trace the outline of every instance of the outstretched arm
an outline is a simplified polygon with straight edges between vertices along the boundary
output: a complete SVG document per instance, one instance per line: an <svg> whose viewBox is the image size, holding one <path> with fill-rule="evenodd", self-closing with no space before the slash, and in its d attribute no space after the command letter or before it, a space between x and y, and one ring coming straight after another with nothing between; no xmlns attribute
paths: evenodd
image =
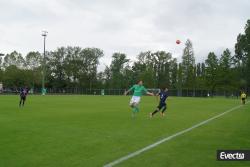
<svg viewBox="0 0 250 167"><path fill-rule="evenodd" d="M134 89L134 86L132 87L128 90L126 91L125 89L124 95L126 96L128 93Z"/></svg>
<svg viewBox="0 0 250 167"><path fill-rule="evenodd" d="M154 96L154 94L150 92L146 92L147 95Z"/></svg>
<svg viewBox="0 0 250 167"><path fill-rule="evenodd" d="M125 89L124 95L126 96L130 91L131 90L126 91Z"/></svg>

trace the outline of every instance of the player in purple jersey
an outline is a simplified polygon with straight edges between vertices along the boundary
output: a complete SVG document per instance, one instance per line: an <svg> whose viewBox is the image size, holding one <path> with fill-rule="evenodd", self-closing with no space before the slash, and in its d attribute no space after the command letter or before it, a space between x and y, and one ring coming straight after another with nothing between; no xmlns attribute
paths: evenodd
<svg viewBox="0 0 250 167"><path fill-rule="evenodd" d="M26 99L26 97L28 93L28 89L26 88L21 88L20 93L20 98L19 107L24 106Z"/></svg>
<svg viewBox="0 0 250 167"><path fill-rule="evenodd" d="M156 96L159 96L160 98L160 100L159 104L154 112L150 113L150 117L153 117L153 115L160 111L161 110L162 110L161 113L162 116L164 116L164 113L167 108L166 101L166 100L168 97L168 90L167 88L163 88Z"/></svg>

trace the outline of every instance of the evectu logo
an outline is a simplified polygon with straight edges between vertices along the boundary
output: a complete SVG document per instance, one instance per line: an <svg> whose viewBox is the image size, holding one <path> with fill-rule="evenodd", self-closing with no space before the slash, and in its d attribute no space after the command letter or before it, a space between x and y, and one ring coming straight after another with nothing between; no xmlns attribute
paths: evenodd
<svg viewBox="0 0 250 167"><path fill-rule="evenodd" d="M245 161L250 160L250 150L217 150L217 160L222 161Z"/></svg>

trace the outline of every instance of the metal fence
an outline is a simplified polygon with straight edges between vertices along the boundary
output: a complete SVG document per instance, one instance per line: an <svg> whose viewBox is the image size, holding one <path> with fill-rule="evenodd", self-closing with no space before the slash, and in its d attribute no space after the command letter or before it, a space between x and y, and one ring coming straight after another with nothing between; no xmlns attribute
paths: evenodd
<svg viewBox="0 0 250 167"><path fill-rule="evenodd" d="M109 95L123 95L126 89L96 89L76 88L63 88L65 89L59 88L48 88L46 92L47 94L51 95L55 94L62 95ZM222 96L230 98L238 98L240 94L240 91L232 90L228 91L222 90L217 90L213 92L209 90L195 89L183 89L179 90L175 89L170 89L169 92L169 96L193 97L207 97ZM3 88L0 92L0 94L19 94L19 89L17 88ZM41 89L30 89L29 94L41 94ZM160 89L154 88L148 90L154 93L158 93ZM250 88L249 90L248 88L248 96L249 94Z"/></svg>

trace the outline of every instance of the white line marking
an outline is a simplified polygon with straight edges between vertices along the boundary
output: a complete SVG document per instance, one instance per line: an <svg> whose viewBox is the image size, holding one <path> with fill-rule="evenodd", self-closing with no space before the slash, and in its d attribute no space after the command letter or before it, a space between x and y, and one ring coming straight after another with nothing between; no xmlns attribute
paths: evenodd
<svg viewBox="0 0 250 167"><path fill-rule="evenodd" d="M103 166L104 167L113 167L113 166L118 164L129 159L138 155L159 145L176 137L192 130L205 124L209 123L209 122L222 116L239 108L243 106L244 105L241 105L234 107L222 113L210 118L195 125L191 127L181 131L177 133L163 139L156 142L141 149L125 156L118 159Z"/></svg>

